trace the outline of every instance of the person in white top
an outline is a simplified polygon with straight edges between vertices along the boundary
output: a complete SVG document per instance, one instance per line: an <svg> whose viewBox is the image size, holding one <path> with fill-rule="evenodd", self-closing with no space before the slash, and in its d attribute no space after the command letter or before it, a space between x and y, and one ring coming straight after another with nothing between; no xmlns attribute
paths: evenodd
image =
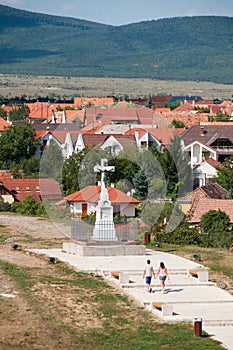
<svg viewBox="0 0 233 350"><path fill-rule="evenodd" d="M155 274L152 264L151 266L151 262L148 258L143 274L143 280L145 277L145 283L146 281L147 288L150 293L152 292L151 283L152 277L153 275L155 279Z"/></svg>

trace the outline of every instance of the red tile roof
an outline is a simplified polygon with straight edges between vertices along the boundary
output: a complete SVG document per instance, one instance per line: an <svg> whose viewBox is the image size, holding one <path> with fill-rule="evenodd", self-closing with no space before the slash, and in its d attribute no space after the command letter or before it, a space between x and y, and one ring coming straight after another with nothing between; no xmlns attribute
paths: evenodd
<svg viewBox="0 0 233 350"><path fill-rule="evenodd" d="M1 132L6 131L4 130L12 124L8 122L1 117L0 118L0 130Z"/></svg>
<svg viewBox="0 0 233 350"><path fill-rule="evenodd" d="M210 210L220 210L224 212L229 216L231 224L232 222L233 224L233 200L202 198L197 198L193 205L193 206L191 210L191 216L189 220L187 221L192 222L199 223L201 220L202 216Z"/></svg>
<svg viewBox="0 0 233 350"><path fill-rule="evenodd" d="M86 104L90 103L95 106L104 105L111 107L114 103L114 99L111 97L75 97L74 100L74 104L76 108L84 107Z"/></svg>
<svg viewBox="0 0 233 350"><path fill-rule="evenodd" d="M26 196L31 195L33 196L36 202L40 202L44 199L51 200L57 200L62 198L62 194L60 186L58 182L52 178L48 179L28 179L24 178L20 179L11 179L0 179L0 184L4 186L18 201L23 201Z"/></svg>
<svg viewBox="0 0 233 350"><path fill-rule="evenodd" d="M132 128L125 132L125 135L135 135L135 133L137 130L139 139L147 132L148 132L157 140L163 144L166 145L170 144L171 139L173 139L175 134L182 134L184 131L184 129L182 128L137 128Z"/></svg>
<svg viewBox="0 0 233 350"><path fill-rule="evenodd" d="M86 133L82 136L83 138L84 146L90 148L94 146L99 146L110 137L112 136L116 139L117 139L120 144L125 145L131 144L131 143L135 141L135 139L134 135L129 135L111 134L92 134Z"/></svg>
<svg viewBox="0 0 233 350"><path fill-rule="evenodd" d="M79 191L65 197L66 200L70 202L87 202L98 203L98 202L100 198L101 186L89 186ZM140 202L134 198L129 196L113 187L108 187L109 200L113 203L134 203L136 204Z"/></svg>

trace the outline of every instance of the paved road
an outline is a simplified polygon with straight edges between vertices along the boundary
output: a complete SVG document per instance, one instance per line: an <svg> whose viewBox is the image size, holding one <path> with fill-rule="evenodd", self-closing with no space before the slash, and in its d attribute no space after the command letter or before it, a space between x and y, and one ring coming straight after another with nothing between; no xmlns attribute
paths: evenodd
<svg viewBox="0 0 233 350"><path fill-rule="evenodd" d="M62 252L60 249L42 250L43 249L34 251L34 252L56 257L76 268L88 272L100 272L106 278L119 285L126 293L134 298L152 312L155 313L166 322L171 322L184 321L193 322L195 318L202 318L202 329L215 339L221 342L226 349L233 350L233 296L219 288L214 283L208 282L199 282L198 279L188 274L188 270L193 269L200 268L201 265L189 260L171 254L155 251L147 250L146 255L140 256L109 256L81 257ZM152 260L152 264L156 270L160 260L164 262L168 269L170 274L170 282L166 286L167 294L162 294L158 279L152 281L152 294L147 291L142 275L144 267L148 258ZM128 283L122 283L111 275L111 271L118 271L130 276ZM172 314L167 314L151 306L155 302L172 307Z"/></svg>

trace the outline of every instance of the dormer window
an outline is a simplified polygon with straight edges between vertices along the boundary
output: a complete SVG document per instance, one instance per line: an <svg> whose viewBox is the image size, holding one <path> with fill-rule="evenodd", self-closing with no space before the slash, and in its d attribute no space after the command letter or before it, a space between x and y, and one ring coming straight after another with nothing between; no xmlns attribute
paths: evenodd
<svg viewBox="0 0 233 350"><path fill-rule="evenodd" d="M31 190L29 186L26 186L26 192L30 192Z"/></svg>
<svg viewBox="0 0 233 350"><path fill-rule="evenodd" d="M38 186L35 187L36 192L40 192L40 187Z"/></svg>

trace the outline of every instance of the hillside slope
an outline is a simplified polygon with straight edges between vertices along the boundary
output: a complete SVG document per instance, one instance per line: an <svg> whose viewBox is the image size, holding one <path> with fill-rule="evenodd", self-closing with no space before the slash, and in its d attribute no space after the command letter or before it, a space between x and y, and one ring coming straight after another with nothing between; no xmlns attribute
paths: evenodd
<svg viewBox="0 0 233 350"><path fill-rule="evenodd" d="M232 66L233 48L233 18L212 16L174 18L148 21L116 27L78 19L40 14L34 13L0 5L0 73L7 74L20 74L70 76L140 78L210 81L221 83L233 83L233 70Z"/></svg>

